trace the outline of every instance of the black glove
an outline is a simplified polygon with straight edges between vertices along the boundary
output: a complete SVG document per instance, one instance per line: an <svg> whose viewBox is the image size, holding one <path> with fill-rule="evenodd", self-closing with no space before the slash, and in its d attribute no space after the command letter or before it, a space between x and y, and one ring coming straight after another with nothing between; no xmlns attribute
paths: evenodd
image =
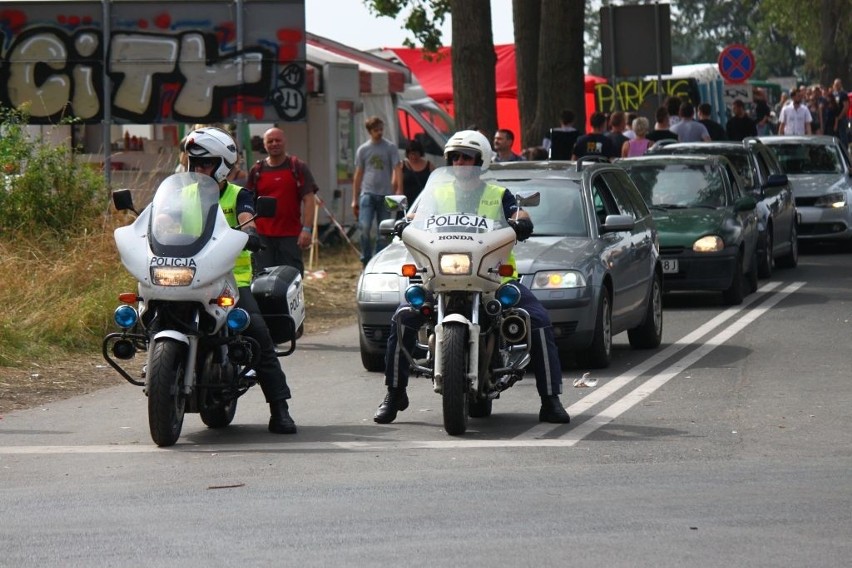
<svg viewBox="0 0 852 568"><path fill-rule="evenodd" d="M533 224L531 220L527 218L520 218L509 220L509 224L513 227L516 233L518 241L525 241L533 234Z"/></svg>
<svg viewBox="0 0 852 568"><path fill-rule="evenodd" d="M248 240L244 248L244 249L252 252L256 252L264 248L262 244L256 229L257 228L251 227L244 229L244 231L248 236Z"/></svg>
<svg viewBox="0 0 852 568"><path fill-rule="evenodd" d="M408 225L410 221L405 218L403 218L396 221L394 225L394 232L397 236L401 238L404 230Z"/></svg>

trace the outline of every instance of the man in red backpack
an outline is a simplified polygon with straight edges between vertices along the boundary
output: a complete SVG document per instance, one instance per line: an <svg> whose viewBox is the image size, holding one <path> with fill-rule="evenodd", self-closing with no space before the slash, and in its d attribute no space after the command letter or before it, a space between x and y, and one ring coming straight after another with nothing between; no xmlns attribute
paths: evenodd
<svg viewBox="0 0 852 568"><path fill-rule="evenodd" d="M303 274L302 250L311 246L315 211L315 194L318 190L312 174L305 163L286 153L286 138L281 128L271 128L263 134L263 144L268 156L264 159L257 161L250 170L246 187L254 192L256 196L271 196L277 199L276 217L256 219L258 233L265 248L253 254L258 269L283 265L296 267Z"/></svg>

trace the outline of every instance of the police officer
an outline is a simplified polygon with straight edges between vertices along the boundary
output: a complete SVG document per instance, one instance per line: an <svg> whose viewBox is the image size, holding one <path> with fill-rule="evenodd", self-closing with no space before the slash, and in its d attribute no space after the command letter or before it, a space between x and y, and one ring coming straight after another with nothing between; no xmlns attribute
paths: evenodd
<svg viewBox="0 0 852 568"><path fill-rule="evenodd" d="M292 398L285 375L276 356L274 343L256 301L252 295L250 287L252 276L251 258L248 250L244 250L235 263L234 274L239 290L239 299L237 306L250 313L251 323L245 334L257 341L261 349L260 360L256 370L258 382L270 407L271 416L268 427L270 432L282 434L295 434L297 430L295 423L289 413L287 399ZM211 176L220 186L219 203L229 224L235 226L254 217L253 197L250 191L228 182L227 177L237 162L238 155L234 139L226 131L213 127L204 127L192 131L186 138L186 149L189 171ZM261 244L253 221L243 226L242 230L250 235L246 249L257 250Z"/></svg>
<svg viewBox="0 0 852 568"><path fill-rule="evenodd" d="M532 233L533 225L525 211L519 211L514 195L502 187L482 181L479 174L487 170L491 163L492 151L487 138L476 130L466 130L454 134L446 144L444 154L448 166L469 166L458 169L457 181L452 189L456 203L467 201L485 216L503 215L515 228L519 240L526 240ZM559 398L562 390L562 372L549 315L546 310L528 288L517 281L515 283L521 291L521 299L518 306L531 314L531 364L535 374L537 390L541 398L539 421L551 423L568 423L570 419ZM417 332L424 322L419 312L409 310L404 303L394 314L386 352L385 384L388 392L374 416L374 421L383 424L393 422L399 413L410 405L406 391L410 370L409 361L402 352L397 334L398 323L402 324L402 344L409 353L414 351ZM514 267L514 255L508 260Z"/></svg>

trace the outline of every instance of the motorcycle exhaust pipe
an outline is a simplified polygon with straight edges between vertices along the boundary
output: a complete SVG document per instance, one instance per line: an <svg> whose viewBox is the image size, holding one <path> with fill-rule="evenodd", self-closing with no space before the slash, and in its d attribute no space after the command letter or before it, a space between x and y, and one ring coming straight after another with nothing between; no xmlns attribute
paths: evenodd
<svg viewBox="0 0 852 568"><path fill-rule="evenodd" d="M503 319L501 326L501 334L506 341L510 343L521 343L527 338L527 328L526 321L521 317L517 315L510 315Z"/></svg>
<svg viewBox="0 0 852 568"><path fill-rule="evenodd" d="M124 339L119 339L113 344L112 349L113 356L117 359L124 360L132 359L135 355L136 349L134 345L130 340Z"/></svg>

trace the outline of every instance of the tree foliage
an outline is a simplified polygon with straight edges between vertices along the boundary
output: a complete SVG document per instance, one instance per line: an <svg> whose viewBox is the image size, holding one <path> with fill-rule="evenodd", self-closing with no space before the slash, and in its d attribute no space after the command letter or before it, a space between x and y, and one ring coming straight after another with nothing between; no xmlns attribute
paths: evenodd
<svg viewBox="0 0 852 568"><path fill-rule="evenodd" d="M0 162L3 166L3 172L0 176L0 234L31 238L35 236L41 239L48 237L58 240L64 240L94 227L100 222L108 204L106 187L102 174L81 163L65 144L54 147L43 141L31 139L26 129L29 119L26 111L13 110L0 107Z"/></svg>

